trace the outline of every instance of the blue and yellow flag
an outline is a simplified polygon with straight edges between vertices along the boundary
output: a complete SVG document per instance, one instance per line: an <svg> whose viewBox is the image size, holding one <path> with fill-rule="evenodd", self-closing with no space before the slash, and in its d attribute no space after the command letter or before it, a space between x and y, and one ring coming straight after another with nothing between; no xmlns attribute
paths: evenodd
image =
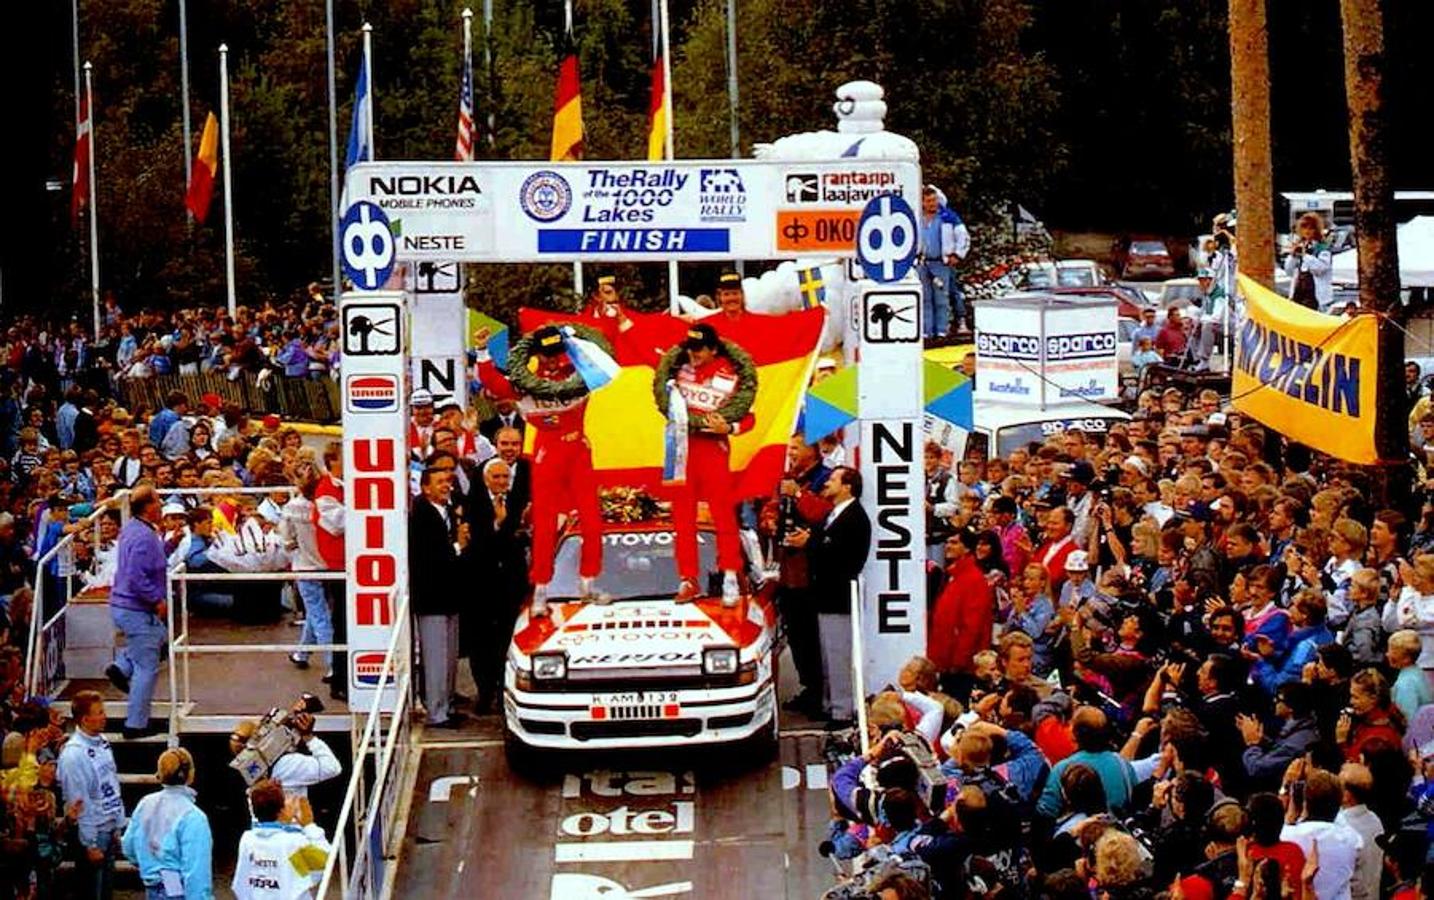
<svg viewBox="0 0 1434 900"><path fill-rule="evenodd" d="M797 275L802 309L814 309L823 306L826 294L824 283L819 266L806 269L798 270Z"/></svg>

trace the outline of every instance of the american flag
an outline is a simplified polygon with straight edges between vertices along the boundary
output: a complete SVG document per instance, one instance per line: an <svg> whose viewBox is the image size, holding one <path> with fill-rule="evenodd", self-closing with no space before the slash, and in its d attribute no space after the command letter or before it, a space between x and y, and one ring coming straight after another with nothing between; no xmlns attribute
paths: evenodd
<svg viewBox="0 0 1434 900"><path fill-rule="evenodd" d="M471 42L465 32L463 70L460 97L455 155L455 161L472 161L474 157L473 77Z"/></svg>

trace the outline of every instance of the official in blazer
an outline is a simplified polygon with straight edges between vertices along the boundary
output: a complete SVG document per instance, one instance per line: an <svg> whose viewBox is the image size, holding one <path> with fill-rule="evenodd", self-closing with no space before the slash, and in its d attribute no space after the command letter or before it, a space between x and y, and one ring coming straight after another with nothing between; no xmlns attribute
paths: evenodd
<svg viewBox="0 0 1434 900"><path fill-rule="evenodd" d="M459 614L465 596L459 555L468 543L469 529L450 504L453 477L451 472L429 467L421 474L421 495L413 501L409 521L410 607L416 618L423 663L423 696L429 727L456 728L463 722L451 706L459 651Z"/></svg>
<svg viewBox="0 0 1434 900"><path fill-rule="evenodd" d="M859 501L862 488L862 476L855 469L843 466L834 470L822 490L822 497L832 504L832 509L821 523L811 529L798 529L788 536L787 545L806 549L811 582L811 596L817 612L824 687L823 704L827 715L833 722L845 723L854 717L850 602L852 586L864 568L871 544L871 523Z"/></svg>
<svg viewBox="0 0 1434 900"><path fill-rule="evenodd" d="M527 586L527 564L520 532L522 509L513 505L510 467L500 458L495 457L483 463L479 481L463 506L471 538L461 557L472 584L481 585L477 599L465 605L461 613L461 639L478 692L476 710L480 715L491 712L502 685L504 663L515 620Z"/></svg>

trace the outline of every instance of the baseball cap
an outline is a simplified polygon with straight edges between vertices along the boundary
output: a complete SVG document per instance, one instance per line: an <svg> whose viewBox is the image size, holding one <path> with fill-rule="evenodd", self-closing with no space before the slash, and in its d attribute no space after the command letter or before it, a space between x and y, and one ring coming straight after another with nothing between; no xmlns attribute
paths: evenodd
<svg viewBox="0 0 1434 900"><path fill-rule="evenodd" d="M716 347L719 341L716 331L711 325L704 323L698 323L691 326L686 333L683 343L684 348L690 350Z"/></svg>
<svg viewBox="0 0 1434 900"><path fill-rule="evenodd" d="M162 516L176 515L183 516L187 514L187 511L183 505L173 502L163 504L162 511Z"/></svg>
<svg viewBox="0 0 1434 900"><path fill-rule="evenodd" d="M1089 570L1088 555L1085 551L1076 550L1070 553L1066 560L1064 565L1065 571L1072 572L1084 572Z"/></svg>
<svg viewBox="0 0 1434 900"><path fill-rule="evenodd" d="M1211 269L1207 267L1201 267L1197 273L1197 279L1209 279L1213 278L1213 273Z"/></svg>
<svg viewBox="0 0 1434 900"><path fill-rule="evenodd" d="M1065 473L1066 477L1080 484L1088 485L1095 480L1096 474L1093 466L1089 461L1082 459L1074 462Z"/></svg>
<svg viewBox="0 0 1434 900"><path fill-rule="evenodd" d="M413 391L410 396L410 406L432 406L434 402L433 396L428 390L420 388Z"/></svg>

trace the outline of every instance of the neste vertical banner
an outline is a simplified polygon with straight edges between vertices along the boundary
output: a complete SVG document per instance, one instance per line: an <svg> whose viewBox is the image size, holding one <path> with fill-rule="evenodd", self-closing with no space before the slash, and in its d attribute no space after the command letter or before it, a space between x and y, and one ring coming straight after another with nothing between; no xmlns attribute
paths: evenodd
<svg viewBox="0 0 1434 900"><path fill-rule="evenodd" d="M1324 315L1287 300L1241 274L1239 281L1246 303L1246 316L1236 335L1232 395L1235 408L1284 435L1344 461L1369 465L1380 461L1375 442L1375 420L1378 349L1378 319L1370 314L1352 318Z"/></svg>

